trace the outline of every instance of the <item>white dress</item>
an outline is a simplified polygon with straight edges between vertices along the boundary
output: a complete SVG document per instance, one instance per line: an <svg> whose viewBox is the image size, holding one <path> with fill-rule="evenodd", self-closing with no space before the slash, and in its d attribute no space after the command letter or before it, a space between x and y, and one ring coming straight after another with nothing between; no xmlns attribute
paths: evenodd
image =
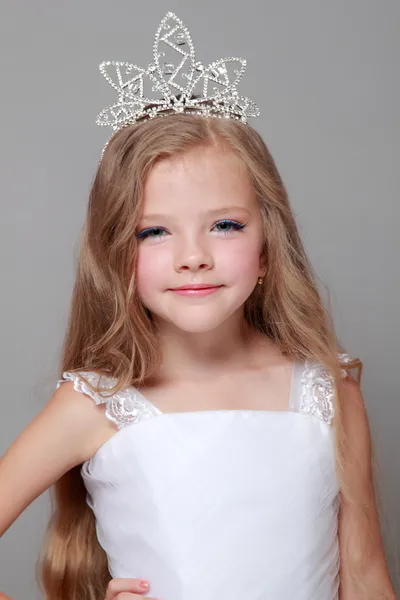
<svg viewBox="0 0 400 600"><path fill-rule="evenodd" d="M165 600L331 600L337 599L339 560L337 526L339 490L335 471L334 434L331 424L334 412L331 374L322 365L294 362L289 409L280 411L230 409L189 412L162 413L135 388L128 388L110 398L94 393L75 372L65 372L58 385L67 380L73 381L75 389L92 397L96 403L106 403L106 415L120 427L80 469L87 491L87 502L95 514L98 540L108 556L109 571L112 577L136 577L148 579L151 585L149 596ZM80 373L91 383L98 382L98 373ZM101 388L115 382L102 376Z"/></svg>

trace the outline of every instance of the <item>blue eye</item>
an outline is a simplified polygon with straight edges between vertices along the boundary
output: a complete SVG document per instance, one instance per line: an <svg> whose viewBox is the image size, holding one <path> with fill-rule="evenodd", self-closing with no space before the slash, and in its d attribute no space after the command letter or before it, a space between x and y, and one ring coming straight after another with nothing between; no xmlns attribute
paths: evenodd
<svg viewBox="0 0 400 600"><path fill-rule="evenodd" d="M224 228L219 230L220 232L224 234L228 234L232 232L232 231L236 231L244 229L246 225L240 223L236 221L230 220L222 220L215 224L214 227L220 226L221 225L225 226Z"/></svg>
<svg viewBox="0 0 400 600"><path fill-rule="evenodd" d="M236 231L244 229L247 225L231 220L221 220L214 225L214 227L222 226L223 228L218 231L225 235ZM154 239L159 239L165 236L161 235L167 232L163 227L148 227L136 235L137 239L142 240L147 238Z"/></svg>
<svg viewBox="0 0 400 600"><path fill-rule="evenodd" d="M165 232L165 229L164 229L160 227L152 227L145 229L136 235L137 239L145 239L148 237L154 239L160 238L161 236L156 234L158 233L156 232ZM151 235L154 234L155 232L155 235Z"/></svg>

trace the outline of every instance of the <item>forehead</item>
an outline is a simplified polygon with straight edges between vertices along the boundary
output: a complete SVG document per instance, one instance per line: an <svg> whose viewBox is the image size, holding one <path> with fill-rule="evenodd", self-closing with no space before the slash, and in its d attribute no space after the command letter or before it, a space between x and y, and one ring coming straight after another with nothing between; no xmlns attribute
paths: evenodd
<svg viewBox="0 0 400 600"><path fill-rule="evenodd" d="M220 149L208 148L206 149L196 149L175 157L161 160L156 163L149 174L144 187L143 208L144 214L161 210L166 211L170 210L194 207L206 211L219 206L232 205L238 205L248 209L257 207L255 190L245 166L237 156L231 151L224 151Z"/></svg>

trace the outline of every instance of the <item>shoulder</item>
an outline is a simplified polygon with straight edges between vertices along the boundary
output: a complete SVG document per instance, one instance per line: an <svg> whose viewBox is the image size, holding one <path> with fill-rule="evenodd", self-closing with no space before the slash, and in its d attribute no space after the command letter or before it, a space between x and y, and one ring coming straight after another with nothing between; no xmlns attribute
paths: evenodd
<svg viewBox="0 0 400 600"><path fill-rule="evenodd" d="M363 364L358 358L354 358L346 353L339 353L338 358L341 368L341 377L338 383L338 392L340 399L341 419L343 428L345 433L352 433L353 439L358 430L360 435L366 435L368 426L367 413L362 392L360 387ZM357 379L352 375L352 370L357 370ZM353 430L356 426L357 431Z"/></svg>
<svg viewBox="0 0 400 600"><path fill-rule="evenodd" d="M92 456L100 445L106 441L117 429L111 421L105 418L105 412L104 405L108 400L87 386L85 374L68 372L63 374L63 379L58 381L56 388L43 412L44 416L48 419L50 426L63 431L74 446L77 455L76 459L77 463L83 462ZM93 383L98 382L99 377L96 373L96 382L94 377L88 378Z"/></svg>
<svg viewBox="0 0 400 600"><path fill-rule="evenodd" d="M71 390L71 387L77 392L82 393L89 397L97 404L107 403L108 399L112 396L112 391L117 384L117 380L109 375L105 375L95 371L65 371L62 373L62 377L57 383L57 389L61 387L65 387L66 382L71 382L72 386L68 386Z"/></svg>
<svg viewBox="0 0 400 600"><path fill-rule="evenodd" d="M370 431L367 411L363 395L359 384L351 373L347 372L346 376L340 380L338 392L340 396L341 423L346 439L346 452L349 459L353 462L357 462L360 467L367 467L370 459Z"/></svg>
<svg viewBox="0 0 400 600"><path fill-rule="evenodd" d="M57 387L57 393L60 394L62 389L66 389L67 397L64 404L68 405L70 397L78 411L83 413L83 425L86 426L86 421L95 428L95 433L98 429L99 434L96 438L95 450L107 440L110 436L109 432L116 433L117 430L153 416L161 412L139 393L134 386L123 386L115 377L91 371L65 371L58 382ZM74 411L73 406L66 410ZM100 422L101 427L97 429Z"/></svg>

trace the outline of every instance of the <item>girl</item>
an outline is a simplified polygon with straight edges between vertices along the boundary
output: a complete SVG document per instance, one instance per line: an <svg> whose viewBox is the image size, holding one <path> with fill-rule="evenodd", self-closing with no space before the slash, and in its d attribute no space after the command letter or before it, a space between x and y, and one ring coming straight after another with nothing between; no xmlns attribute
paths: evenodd
<svg viewBox="0 0 400 600"><path fill-rule="evenodd" d="M106 147L92 186L61 365L60 384L47 405L10 448L0 463L0 532L4 532L31 501L54 483L54 508L39 564L43 588L48 600L103 600L151 597L166 600L230 599L313 600L395 598L384 557L373 489L368 423L359 384L349 370L361 364L342 352L321 299L292 214L287 194L271 155L257 132L220 104L203 97L204 115L188 106L179 111L163 106L152 120L141 114L117 130ZM147 587L139 587L139 578L147 579Z"/></svg>

